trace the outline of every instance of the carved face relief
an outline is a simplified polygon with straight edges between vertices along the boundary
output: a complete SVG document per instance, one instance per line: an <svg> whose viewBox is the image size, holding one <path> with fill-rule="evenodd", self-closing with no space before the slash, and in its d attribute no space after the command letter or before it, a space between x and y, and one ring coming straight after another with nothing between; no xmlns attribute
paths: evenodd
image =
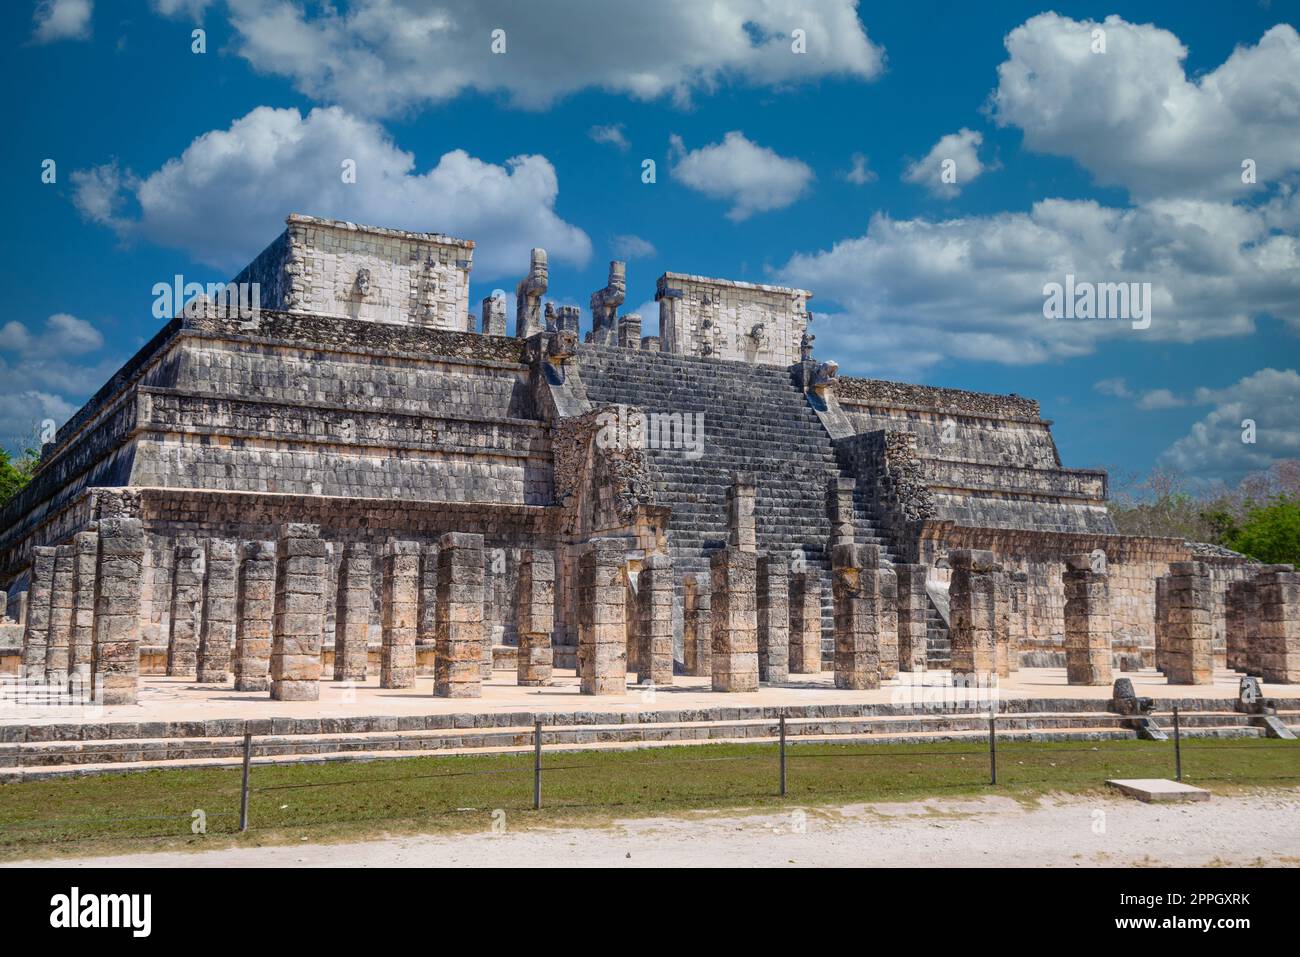
<svg viewBox="0 0 1300 957"><path fill-rule="evenodd" d="M370 270L364 266L358 269L354 282L354 290L359 298L365 298L370 293Z"/></svg>

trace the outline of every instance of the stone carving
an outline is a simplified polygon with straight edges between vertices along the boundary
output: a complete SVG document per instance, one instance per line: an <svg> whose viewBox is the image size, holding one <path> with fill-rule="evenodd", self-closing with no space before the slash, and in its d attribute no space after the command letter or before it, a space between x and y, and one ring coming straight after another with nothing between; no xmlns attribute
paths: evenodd
<svg viewBox="0 0 1300 957"><path fill-rule="evenodd" d="M757 692L759 683L758 662L756 586L757 556L754 551L729 546L711 555L712 669L712 689L721 692Z"/></svg>
<svg viewBox="0 0 1300 957"><path fill-rule="evenodd" d="M364 299L370 294L370 288L371 274L369 268L362 267L357 270L353 285L354 292L357 298Z"/></svg>
<svg viewBox="0 0 1300 957"><path fill-rule="evenodd" d="M541 549L525 549L521 556L519 573L517 683L522 686L547 686L552 684L553 668L552 633L554 629L555 582L555 564L552 552Z"/></svg>
<svg viewBox="0 0 1300 957"><path fill-rule="evenodd" d="M1108 575L1105 569L1104 555L1099 563L1095 553L1067 557L1064 573L1065 599L1065 640L1067 679L1070 684L1089 685L1109 685L1112 680L1112 635Z"/></svg>
<svg viewBox="0 0 1300 957"><path fill-rule="evenodd" d="M548 288L549 275L547 255L545 249L535 248L531 250L531 261L528 275L518 283L516 290L517 307L516 312L516 337L526 339L543 330L542 311L542 299Z"/></svg>
<svg viewBox="0 0 1300 957"><path fill-rule="evenodd" d="M611 261L609 267L607 285L591 294L590 307L593 319L592 341L597 344L611 344L617 333L615 320L618 308L624 303L626 295L626 263L619 261Z"/></svg>
<svg viewBox="0 0 1300 957"><path fill-rule="evenodd" d="M801 336L800 341L800 361L805 362L813 360L814 343L816 336L805 331Z"/></svg>
<svg viewBox="0 0 1300 957"><path fill-rule="evenodd" d="M243 560L240 567L234 666L235 691L266 691L269 686L269 669L272 650L276 569L276 546L274 542L251 541L242 545Z"/></svg>
<svg viewBox="0 0 1300 957"><path fill-rule="evenodd" d="M270 673L271 680L270 697L275 700L318 700L320 694L322 625L324 614L324 594L326 543L320 537L320 527L313 524L285 523L280 526L276 546L277 565Z"/></svg>

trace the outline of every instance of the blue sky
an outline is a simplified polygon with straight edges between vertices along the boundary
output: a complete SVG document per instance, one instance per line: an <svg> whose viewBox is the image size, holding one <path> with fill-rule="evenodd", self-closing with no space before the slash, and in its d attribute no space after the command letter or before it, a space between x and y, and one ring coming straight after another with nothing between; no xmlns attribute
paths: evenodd
<svg viewBox="0 0 1300 957"><path fill-rule="evenodd" d="M870 4L732 0L635 3L371 0L329 8L275 0L62 0L4 5L9 228L0 237L10 274L7 315L0 320L0 440L10 446L40 418L64 419L157 329L151 287L177 273L198 281L226 279L273 238L289 211L449 233L477 241L471 301L518 281L534 244L551 250L551 298L585 307L611 259L629 251L628 310L652 301L655 277L667 270L810 287L819 358L836 358L843 372L1036 397L1051 420L1064 463L1143 473L1159 463L1198 481L1234 480L1279 458L1300 458L1300 47L1298 3ZM1155 292L1150 329L1117 320L1045 320L1042 286L1069 273L1094 282L1150 282ZM358 183L340 183L341 159L357 159ZM958 182L942 183L940 164L953 158ZM206 30L206 53L192 53L194 27ZM490 52L494 28L505 29L505 53ZM1244 418L1256 421L1256 442L1241 442ZM1240 164L1255 162L1257 182L1241 183ZM56 161L56 182L42 183L43 160ZM643 160L656 161L656 182L642 183ZM792 52L792 31L804 31L806 53Z"/></svg>

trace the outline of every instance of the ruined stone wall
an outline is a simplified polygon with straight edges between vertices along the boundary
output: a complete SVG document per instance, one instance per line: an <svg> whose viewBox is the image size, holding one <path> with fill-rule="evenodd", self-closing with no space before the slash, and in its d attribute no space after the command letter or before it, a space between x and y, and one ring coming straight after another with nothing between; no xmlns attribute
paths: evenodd
<svg viewBox="0 0 1300 957"><path fill-rule="evenodd" d="M441 235L367 226L294 214L286 218L287 229L232 281L236 283L259 283L263 308L441 329L469 330L469 278L474 243Z"/></svg>
<svg viewBox="0 0 1300 957"><path fill-rule="evenodd" d="M798 361L800 341L808 325L807 301L813 295L806 290L716 279L670 272L659 277L655 297L660 305L660 349L665 352L785 366Z"/></svg>

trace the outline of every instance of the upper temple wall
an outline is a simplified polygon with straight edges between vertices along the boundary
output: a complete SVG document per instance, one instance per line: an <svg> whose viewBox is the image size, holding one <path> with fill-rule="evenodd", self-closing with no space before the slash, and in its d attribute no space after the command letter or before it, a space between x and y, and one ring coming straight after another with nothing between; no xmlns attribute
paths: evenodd
<svg viewBox="0 0 1300 957"><path fill-rule="evenodd" d="M655 297L660 307L660 347L663 352L774 365L789 365L799 360L801 339L809 322L806 304L813 294L805 290L717 279L670 272L659 277Z"/></svg>
<svg viewBox="0 0 1300 957"><path fill-rule="evenodd" d="M408 232L293 214L286 219L286 230L232 281L260 284L260 304L265 309L459 331L473 331L469 310L469 279L474 243L438 234Z"/></svg>

